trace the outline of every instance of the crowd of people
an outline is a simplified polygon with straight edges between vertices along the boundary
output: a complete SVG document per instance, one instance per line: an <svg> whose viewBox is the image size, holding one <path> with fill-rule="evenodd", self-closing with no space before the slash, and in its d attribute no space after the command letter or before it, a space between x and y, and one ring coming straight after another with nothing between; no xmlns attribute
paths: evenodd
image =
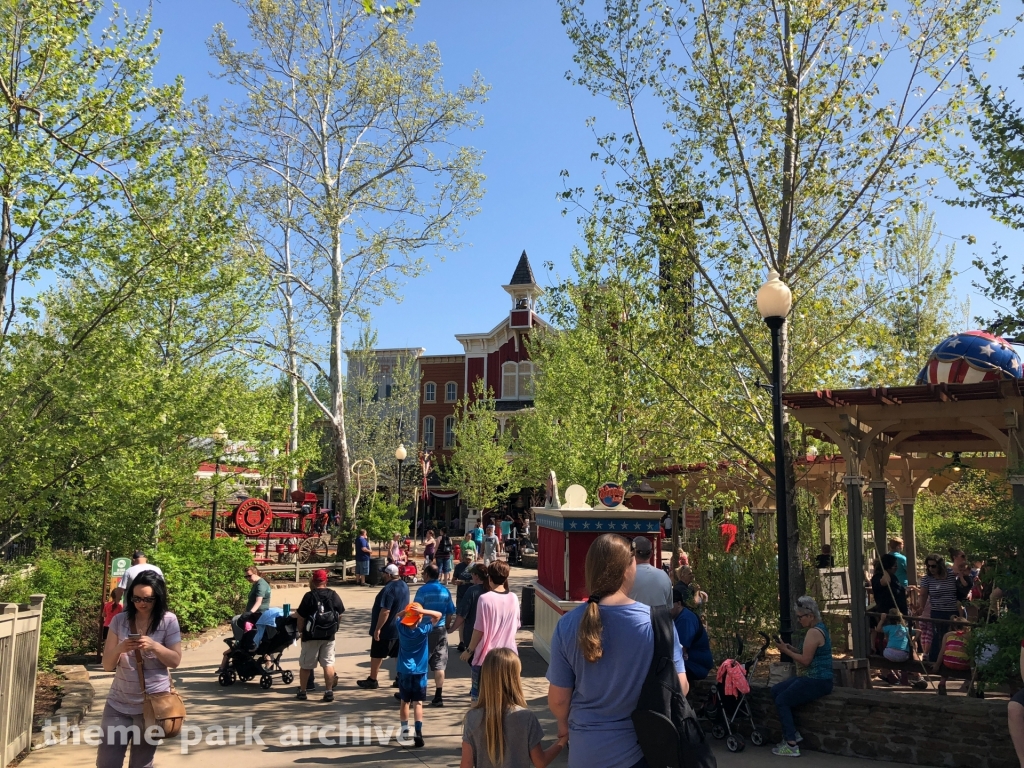
<svg viewBox="0 0 1024 768"><path fill-rule="evenodd" d="M355 685L377 691L383 660L395 658L394 691L402 734L417 748L425 745L424 710L446 706L445 681L453 645L470 672L469 710L463 722L461 766L547 766L568 745L571 768L647 767L632 719L644 676L654 656L654 612L665 608L671 619L675 655L672 661L683 695L715 667L708 633L698 609L709 597L696 583L686 551L673 555L674 568L659 567L656 543L644 536L601 535L590 545L585 564L587 603L565 614L555 627L547 673L549 709L556 723L555 740L545 747L543 726L524 701L516 635L520 627L520 602L509 584L510 569L495 525L473 527L456 543L444 529L425 531L421 585L413 596L400 568L411 558L400 536L394 540L369 617L369 673ZM936 672L962 670L969 666L966 606L973 595L985 593L962 551L953 550L949 566L940 555L929 554L918 590L909 586L901 542L895 538L877 563L870 583L879 620L872 629L876 650L894 665L921 657L934 660ZM180 628L169 607L162 573L139 552L117 591L124 596L123 610L110 611L102 666L116 675L103 714L103 727L142 725L144 697L169 689L171 672L181 660ZM799 756L801 739L792 710L831 693L834 684L831 640L817 603L807 595L796 602L796 619L804 635L799 647L775 638L779 653L807 670L772 686L771 693L782 727L783 741L772 750L779 756ZM333 702L336 684L335 643L346 608L338 592L328 586L328 572L316 570L298 606L290 612L300 638L298 700L306 700L316 685L316 668L323 670L324 702ZM244 610L231 623L235 642L254 627L271 604L271 588L255 566L245 569L250 587ZM1024 694L1016 695L1009 707L1010 730L1024 763ZM96 765L103 768L122 766L127 744L111 742L101 745ZM938 641L925 640L907 624L914 615L936 621ZM156 746L145 742L133 745L132 766L151 766ZM370 552L364 530L356 540L356 551ZM357 583L366 583L368 570L357 566ZM921 680L905 675L898 680L915 684ZM218 673L228 664L227 652Z"/></svg>

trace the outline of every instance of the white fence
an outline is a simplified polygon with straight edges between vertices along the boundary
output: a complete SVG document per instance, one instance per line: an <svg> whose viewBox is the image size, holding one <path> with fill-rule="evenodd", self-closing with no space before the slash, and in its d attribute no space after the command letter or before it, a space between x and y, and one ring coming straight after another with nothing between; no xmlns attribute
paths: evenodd
<svg viewBox="0 0 1024 768"><path fill-rule="evenodd" d="M31 595L29 604L0 603L0 766L6 766L24 750L30 747L34 705L36 677L44 595Z"/></svg>
<svg viewBox="0 0 1024 768"><path fill-rule="evenodd" d="M294 577L295 583L299 583L300 579L300 571L311 571L320 569L329 570L342 570L343 575L347 572L347 568L355 562L353 561L340 561L342 562L324 563L317 562L285 564L258 566L261 573L289 573L294 572Z"/></svg>

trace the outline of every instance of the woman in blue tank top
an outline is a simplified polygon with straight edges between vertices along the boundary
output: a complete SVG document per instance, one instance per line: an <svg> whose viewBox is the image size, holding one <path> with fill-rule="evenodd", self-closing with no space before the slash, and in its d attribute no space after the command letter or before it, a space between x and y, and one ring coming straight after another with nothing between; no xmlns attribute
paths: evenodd
<svg viewBox="0 0 1024 768"><path fill-rule="evenodd" d="M771 691L783 728L783 741L772 750L774 754L782 756L800 756L798 743L802 738L796 729L792 711L793 707L808 703L832 692L833 686L832 653L830 637L815 600L808 595L797 599L796 615L800 626L806 630L802 648L798 649L786 643L779 643L779 650L807 669L806 675L790 678L772 687Z"/></svg>

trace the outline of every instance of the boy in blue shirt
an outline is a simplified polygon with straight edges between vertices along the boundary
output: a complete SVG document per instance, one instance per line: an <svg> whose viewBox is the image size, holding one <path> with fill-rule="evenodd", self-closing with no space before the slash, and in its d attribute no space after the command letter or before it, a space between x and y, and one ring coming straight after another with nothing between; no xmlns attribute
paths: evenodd
<svg viewBox="0 0 1024 768"><path fill-rule="evenodd" d="M414 747L423 747L422 726L423 703L426 699L428 658L429 652L428 637L441 617L440 611L425 610L418 602L413 602L405 610L397 627L399 644L397 667L398 694L401 702L400 715L402 738L407 738L409 733L409 719L410 701L415 705L415 728Z"/></svg>
<svg viewBox="0 0 1024 768"><path fill-rule="evenodd" d="M889 542L889 549L891 554L896 558L897 562L896 578L902 584L905 589L909 583L907 569L907 558L902 552L904 545L904 540L898 537L892 537Z"/></svg>

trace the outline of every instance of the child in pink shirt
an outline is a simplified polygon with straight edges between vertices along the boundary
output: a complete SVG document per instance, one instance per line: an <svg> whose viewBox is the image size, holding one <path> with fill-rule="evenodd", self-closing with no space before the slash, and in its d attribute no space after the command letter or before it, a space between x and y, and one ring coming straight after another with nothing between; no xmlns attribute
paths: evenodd
<svg viewBox="0 0 1024 768"><path fill-rule="evenodd" d="M471 699L476 702L479 690L480 670L488 653L497 648L508 648L517 654L516 634L520 626L519 598L508 587L509 566L506 562L498 560L488 566L489 591L481 595L478 602L473 634L467 649L460 657L472 665Z"/></svg>

